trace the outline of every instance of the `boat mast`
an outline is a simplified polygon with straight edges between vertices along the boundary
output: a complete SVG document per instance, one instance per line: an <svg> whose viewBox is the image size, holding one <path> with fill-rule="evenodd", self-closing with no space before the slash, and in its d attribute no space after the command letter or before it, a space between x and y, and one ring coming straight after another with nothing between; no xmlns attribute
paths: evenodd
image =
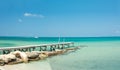
<svg viewBox="0 0 120 70"><path fill-rule="evenodd" d="M60 43L60 37L59 35L58 43Z"/></svg>

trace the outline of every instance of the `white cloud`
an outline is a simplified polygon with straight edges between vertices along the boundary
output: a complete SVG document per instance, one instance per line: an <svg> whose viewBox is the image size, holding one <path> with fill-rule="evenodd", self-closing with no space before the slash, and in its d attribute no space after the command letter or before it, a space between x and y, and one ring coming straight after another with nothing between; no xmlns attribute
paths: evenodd
<svg viewBox="0 0 120 70"><path fill-rule="evenodd" d="M36 14L28 13L24 13L24 16L27 17L37 17L44 18L44 16L40 14Z"/></svg>
<svg viewBox="0 0 120 70"><path fill-rule="evenodd" d="M22 22L22 19L18 19L19 22Z"/></svg>

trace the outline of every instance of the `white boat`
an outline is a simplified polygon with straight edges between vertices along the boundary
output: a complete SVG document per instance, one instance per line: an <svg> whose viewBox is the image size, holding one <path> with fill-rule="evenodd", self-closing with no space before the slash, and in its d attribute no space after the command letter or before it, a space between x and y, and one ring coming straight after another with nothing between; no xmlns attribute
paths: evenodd
<svg viewBox="0 0 120 70"><path fill-rule="evenodd" d="M36 38L40 38L37 36L33 37Z"/></svg>

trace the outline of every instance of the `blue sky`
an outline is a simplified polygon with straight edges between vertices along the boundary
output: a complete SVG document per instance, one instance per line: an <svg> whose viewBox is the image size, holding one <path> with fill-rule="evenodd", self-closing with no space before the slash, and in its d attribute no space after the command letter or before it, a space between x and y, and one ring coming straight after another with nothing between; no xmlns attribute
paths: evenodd
<svg viewBox="0 0 120 70"><path fill-rule="evenodd" d="M55 36L65 36L69 37L74 36L80 37L93 36L120 36L120 0L0 0L0 36L46 36L52 37Z"/></svg>

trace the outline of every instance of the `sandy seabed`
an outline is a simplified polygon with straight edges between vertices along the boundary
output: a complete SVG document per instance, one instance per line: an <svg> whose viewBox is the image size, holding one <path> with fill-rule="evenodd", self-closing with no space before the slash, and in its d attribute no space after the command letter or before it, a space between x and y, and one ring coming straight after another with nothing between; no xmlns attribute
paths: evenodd
<svg viewBox="0 0 120 70"><path fill-rule="evenodd" d="M48 59L46 60L35 61L28 63L23 63L19 64L11 65L0 66L0 70L52 70L52 69L48 61Z"/></svg>

